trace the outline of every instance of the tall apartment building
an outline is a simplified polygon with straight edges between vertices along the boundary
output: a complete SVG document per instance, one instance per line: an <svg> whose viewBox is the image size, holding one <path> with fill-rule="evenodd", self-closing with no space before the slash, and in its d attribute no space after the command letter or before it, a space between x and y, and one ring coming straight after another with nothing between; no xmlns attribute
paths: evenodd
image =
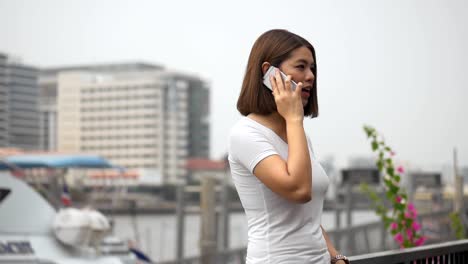
<svg viewBox="0 0 468 264"><path fill-rule="evenodd" d="M48 136L44 138L43 143L60 151L79 151L99 154L107 158L112 162L126 168L144 168L159 171L165 183L173 183L186 176L186 162L189 157L208 157L209 153L209 89L206 83L198 77L165 70L158 66L143 64L118 64L49 70L44 72L40 80L44 102L55 96L56 106L49 103L47 107L43 107L44 127L48 130ZM56 142L53 142L52 129L56 123Z"/></svg>
<svg viewBox="0 0 468 264"><path fill-rule="evenodd" d="M39 90L37 84L37 80L38 70L34 67L23 65L10 56L0 53L0 147L12 147L30 150L39 148L39 121L38 100Z"/></svg>

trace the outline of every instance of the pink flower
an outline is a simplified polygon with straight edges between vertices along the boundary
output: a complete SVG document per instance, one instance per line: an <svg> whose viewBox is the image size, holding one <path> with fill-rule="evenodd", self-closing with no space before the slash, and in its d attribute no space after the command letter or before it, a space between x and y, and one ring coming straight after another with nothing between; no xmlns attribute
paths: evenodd
<svg viewBox="0 0 468 264"><path fill-rule="evenodd" d="M402 199L402 197L401 196L397 196L395 199L397 203L400 203Z"/></svg>
<svg viewBox="0 0 468 264"><path fill-rule="evenodd" d="M403 166L398 166L397 171L397 172L402 174L403 172L404 174L404 170Z"/></svg>
<svg viewBox="0 0 468 264"><path fill-rule="evenodd" d="M409 240L412 240L413 236L413 233L411 229L407 229L406 232L407 236Z"/></svg>
<svg viewBox="0 0 468 264"><path fill-rule="evenodd" d="M419 238L415 243L416 247L417 246L423 245L427 238L424 236L423 236Z"/></svg>
<svg viewBox="0 0 468 264"><path fill-rule="evenodd" d="M404 243L403 242L403 237L401 233L397 233L394 237L395 240L400 244Z"/></svg>
<svg viewBox="0 0 468 264"><path fill-rule="evenodd" d="M412 224L412 229L416 231L419 231L421 229L421 225L417 222L415 220Z"/></svg>
<svg viewBox="0 0 468 264"><path fill-rule="evenodd" d="M404 216L406 217L404 218L413 218L413 215L409 212L405 212Z"/></svg>
<svg viewBox="0 0 468 264"><path fill-rule="evenodd" d="M396 222L392 222L390 226L392 230L394 230L398 228L398 224Z"/></svg>
<svg viewBox="0 0 468 264"><path fill-rule="evenodd" d="M413 204L409 203L408 206L408 212L409 210L412 214L414 218L415 217L417 216L417 211Z"/></svg>

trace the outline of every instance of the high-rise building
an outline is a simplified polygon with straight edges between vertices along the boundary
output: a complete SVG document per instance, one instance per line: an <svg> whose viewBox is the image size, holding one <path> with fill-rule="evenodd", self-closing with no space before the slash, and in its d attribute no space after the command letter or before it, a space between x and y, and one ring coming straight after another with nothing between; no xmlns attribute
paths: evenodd
<svg viewBox="0 0 468 264"><path fill-rule="evenodd" d="M109 65L74 67L44 71L40 78L43 107L43 145L47 148L62 151L79 151L99 154L107 158L113 163L129 169L145 168L159 171L164 183L173 183L186 176L186 162L189 157L209 157L209 88L206 82L198 77L172 71L168 71L159 66L144 64L116 64ZM52 130L57 131L54 139Z"/></svg>
<svg viewBox="0 0 468 264"><path fill-rule="evenodd" d="M38 71L36 68L22 64L16 59L11 56L0 53L0 147L12 147L24 149L39 149L39 119L38 100L39 90L37 84L37 79Z"/></svg>
<svg viewBox="0 0 468 264"><path fill-rule="evenodd" d="M119 64L112 64L90 65L64 67L41 69L38 81L40 92L39 104L40 114L40 127L41 129L40 144L41 149L46 150L57 150L57 97L58 77L61 72L77 71L101 73L118 73L135 71L154 70L162 69L162 66L140 63L123 63Z"/></svg>

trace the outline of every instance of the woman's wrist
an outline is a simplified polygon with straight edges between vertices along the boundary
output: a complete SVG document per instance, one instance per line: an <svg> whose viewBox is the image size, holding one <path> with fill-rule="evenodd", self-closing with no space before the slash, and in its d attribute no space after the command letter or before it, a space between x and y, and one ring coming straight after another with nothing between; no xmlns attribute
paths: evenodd
<svg viewBox="0 0 468 264"><path fill-rule="evenodd" d="M344 264L342 263L348 264L350 263L347 257L343 255L339 254L338 254L334 256L333 256L331 260L331 264Z"/></svg>
<svg viewBox="0 0 468 264"><path fill-rule="evenodd" d="M286 123L287 126L291 126L289 125L296 126L303 126L303 119L302 117L298 117L296 118L293 117L285 119Z"/></svg>

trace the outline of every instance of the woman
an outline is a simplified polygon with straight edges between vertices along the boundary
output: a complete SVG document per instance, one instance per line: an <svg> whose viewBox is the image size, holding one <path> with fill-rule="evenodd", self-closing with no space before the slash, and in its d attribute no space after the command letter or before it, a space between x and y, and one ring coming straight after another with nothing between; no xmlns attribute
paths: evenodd
<svg viewBox="0 0 468 264"><path fill-rule="evenodd" d="M311 144L304 131L303 122L304 116L316 117L318 113L315 52L313 47L306 39L285 30L271 30L261 35L255 42L251 51L240 95L237 104L238 110L244 117L232 128L229 141L229 160L232 176L248 220L248 245L246 262L250 264L295 263L299 264L310 263L328 264L333 263L343 264L349 263L345 256L339 255L321 226L321 219L324 198L329 182L328 177L314 156ZM263 84L263 76L271 66L275 66L288 76L283 80L278 70L270 78L272 91ZM298 84L295 90L291 89L292 80Z"/></svg>

